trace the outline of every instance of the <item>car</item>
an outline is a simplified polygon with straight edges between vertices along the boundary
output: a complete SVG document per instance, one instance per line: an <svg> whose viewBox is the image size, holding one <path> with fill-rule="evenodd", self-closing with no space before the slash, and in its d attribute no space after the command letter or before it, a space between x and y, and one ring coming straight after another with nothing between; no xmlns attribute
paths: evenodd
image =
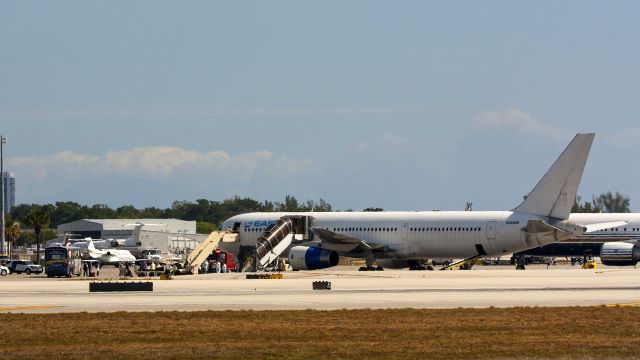
<svg viewBox="0 0 640 360"><path fill-rule="evenodd" d="M39 274L43 272L43 266L32 263L34 262L29 261L17 260L6 263L10 273L14 273L19 274L25 272L28 276L32 273Z"/></svg>
<svg viewBox="0 0 640 360"><path fill-rule="evenodd" d="M6 266L0 265L0 276L5 276L9 273L9 269Z"/></svg>

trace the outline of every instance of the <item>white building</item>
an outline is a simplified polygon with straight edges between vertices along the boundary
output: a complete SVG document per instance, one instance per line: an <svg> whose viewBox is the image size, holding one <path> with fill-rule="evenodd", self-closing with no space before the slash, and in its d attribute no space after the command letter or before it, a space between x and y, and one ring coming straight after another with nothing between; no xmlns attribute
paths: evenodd
<svg viewBox="0 0 640 360"><path fill-rule="evenodd" d="M84 238L89 237L93 239L125 239L131 237L136 223L150 224L142 227L139 239L143 247L154 248L158 248L161 252L166 253L173 251L177 244L179 248L187 244L187 248L193 248L189 245L198 243L205 239L208 235L196 234L196 222L173 219L85 219L59 225L58 224L57 231L60 236L67 234L73 234L71 238ZM176 243L175 239L189 239L183 242Z"/></svg>

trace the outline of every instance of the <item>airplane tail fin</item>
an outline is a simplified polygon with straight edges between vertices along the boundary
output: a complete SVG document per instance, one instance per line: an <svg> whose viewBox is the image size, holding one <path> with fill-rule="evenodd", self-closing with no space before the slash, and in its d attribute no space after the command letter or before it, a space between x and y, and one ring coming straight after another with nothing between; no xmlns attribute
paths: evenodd
<svg viewBox="0 0 640 360"><path fill-rule="evenodd" d="M132 235L130 238L131 239L135 240L133 241L135 242L139 241L142 227L146 224L139 223L135 225Z"/></svg>
<svg viewBox="0 0 640 360"><path fill-rule="evenodd" d="M593 133L577 134L571 142L543 177L520 205L512 210L514 211L562 219L567 219L574 204L578 187L581 179L586 162L595 134Z"/></svg>
<svg viewBox="0 0 640 360"><path fill-rule="evenodd" d="M89 242L87 246L87 249L92 252L96 250L95 246L94 245L92 240L89 240Z"/></svg>

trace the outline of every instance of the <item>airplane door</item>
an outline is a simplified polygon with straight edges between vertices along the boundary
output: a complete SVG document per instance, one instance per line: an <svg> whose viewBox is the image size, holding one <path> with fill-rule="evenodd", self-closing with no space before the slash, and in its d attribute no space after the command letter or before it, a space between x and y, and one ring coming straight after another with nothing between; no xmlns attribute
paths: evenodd
<svg viewBox="0 0 640 360"><path fill-rule="evenodd" d="M402 240L406 240L408 237L408 228L409 224L408 223L404 223L403 225L402 223L401 234L401 238Z"/></svg>
<svg viewBox="0 0 640 360"><path fill-rule="evenodd" d="M495 239L496 237L497 225L497 221L489 221L487 224L486 233L487 239Z"/></svg>

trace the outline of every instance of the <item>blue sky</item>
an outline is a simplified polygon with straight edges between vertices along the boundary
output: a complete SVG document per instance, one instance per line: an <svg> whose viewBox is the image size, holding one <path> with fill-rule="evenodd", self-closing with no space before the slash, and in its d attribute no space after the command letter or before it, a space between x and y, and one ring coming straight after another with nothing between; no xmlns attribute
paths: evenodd
<svg viewBox="0 0 640 360"><path fill-rule="evenodd" d="M3 1L0 24L0 129L10 140L5 149L5 168L17 175L17 202L44 203L71 199L79 203L168 207L173 200L224 199L237 194L263 200L282 200L287 193L302 199L324 199L341 210L377 206L392 210L462 209L466 201L473 201L476 209L512 209L535 184L577 131L595 131L597 135L579 192L585 199L605 191L619 191L631 197L633 210L640 210L640 170L634 159L639 141L640 65L640 3L634 2L545 1L528 3L508 1L461 2L393 1L136 1Z"/></svg>

